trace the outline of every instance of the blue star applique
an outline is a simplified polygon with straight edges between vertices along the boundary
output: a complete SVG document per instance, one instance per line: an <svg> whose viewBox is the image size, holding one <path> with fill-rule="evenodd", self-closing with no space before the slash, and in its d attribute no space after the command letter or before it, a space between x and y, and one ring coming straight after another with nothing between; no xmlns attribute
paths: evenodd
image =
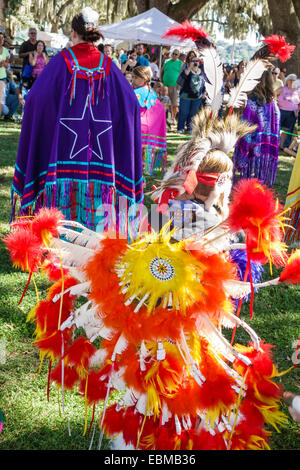
<svg viewBox="0 0 300 470"><path fill-rule="evenodd" d="M111 129L112 129L112 121L110 120L97 119L95 118L91 104L90 96L88 94L81 117L63 117L59 119L60 124L70 131L74 136L74 140L68 158L73 159L84 151L86 151L87 156L93 154L102 161L103 159L103 153L100 140L100 137Z"/></svg>

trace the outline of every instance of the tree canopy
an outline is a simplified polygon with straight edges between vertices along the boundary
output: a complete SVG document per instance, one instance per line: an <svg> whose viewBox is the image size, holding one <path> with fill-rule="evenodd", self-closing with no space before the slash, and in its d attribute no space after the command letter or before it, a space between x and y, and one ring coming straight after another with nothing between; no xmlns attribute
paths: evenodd
<svg viewBox="0 0 300 470"><path fill-rule="evenodd" d="M230 0L85 0L84 5L93 7L100 14L100 24L116 22L155 7L180 23L186 19L200 22L206 29L211 30L216 27L224 33L225 38L244 39L249 31L255 31L259 37L268 35L272 33L284 35L289 43L297 45L293 58L289 62L288 67L292 67L295 72L300 76L300 0L281 0L279 5L278 0L241 0L237 2ZM79 12L84 4L79 0L0 0L0 20L13 34L18 27L35 23L42 30L47 26L51 27L52 32L57 32L60 28L67 34L69 33L71 20L75 13Z"/></svg>

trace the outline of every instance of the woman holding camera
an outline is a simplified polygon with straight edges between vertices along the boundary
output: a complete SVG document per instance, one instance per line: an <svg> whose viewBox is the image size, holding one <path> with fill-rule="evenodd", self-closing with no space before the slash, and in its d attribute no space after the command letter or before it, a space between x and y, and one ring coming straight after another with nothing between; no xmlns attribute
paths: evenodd
<svg viewBox="0 0 300 470"><path fill-rule="evenodd" d="M134 71L132 70L139 65L137 61L137 54L135 50L131 51L127 60L122 64L121 69L122 72L125 76L125 73Z"/></svg>
<svg viewBox="0 0 300 470"><path fill-rule="evenodd" d="M197 55L194 51L190 51L187 56L186 61L176 82L181 86L180 95L180 99L178 121L178 133L183 133L185 125L186 124L188 134L192 134L192 119L198 112L202 103L204 88L204 78L199 57Z"/></svg>

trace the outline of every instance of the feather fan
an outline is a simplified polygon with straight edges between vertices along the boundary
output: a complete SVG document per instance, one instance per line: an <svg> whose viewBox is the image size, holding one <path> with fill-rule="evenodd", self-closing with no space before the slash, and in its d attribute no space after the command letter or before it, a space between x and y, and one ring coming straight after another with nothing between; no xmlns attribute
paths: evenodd
<svg viewBox="0 0 300 470"><path fill-rule="evenodd" d="M266 66L264 62L258 59L249 62L241 76L239 82L236 87L233 88L230 93L230 97L227 106L230 109L242 107L247 99L247 93L253 90L258 83L264 71Z"/></svg>

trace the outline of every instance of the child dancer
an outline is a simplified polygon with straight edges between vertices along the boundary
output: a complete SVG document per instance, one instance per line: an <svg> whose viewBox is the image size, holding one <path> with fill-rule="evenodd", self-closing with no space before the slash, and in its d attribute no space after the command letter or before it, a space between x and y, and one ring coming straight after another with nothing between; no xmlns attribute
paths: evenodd
<svg viewBox="0 0 300 470"><path fill-rule="evenodd" d="M151 80L151 72L148 66L138 66L132 72L132 84L141 109L142 144L143 161L144 169L144 174L152 176L156 172L164 172L166 168L167 160L166 129L166 113L164 107L161 102L157 99L157 95L150 86Z"/></svg>

